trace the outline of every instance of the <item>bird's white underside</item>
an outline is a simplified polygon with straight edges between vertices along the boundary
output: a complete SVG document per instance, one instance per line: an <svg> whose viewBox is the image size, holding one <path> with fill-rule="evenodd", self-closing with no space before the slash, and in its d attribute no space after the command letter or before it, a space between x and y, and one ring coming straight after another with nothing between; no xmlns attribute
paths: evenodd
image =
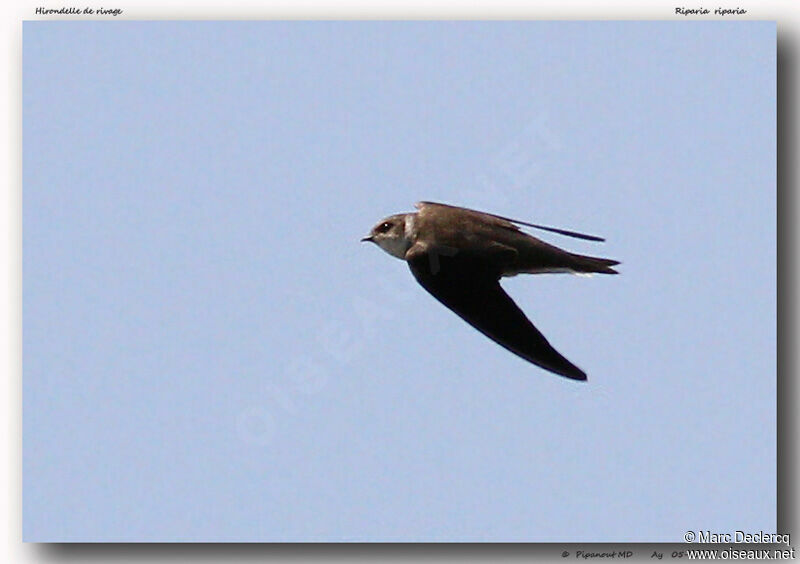
<svg viewBox="0 0 800 564"><path fill-rule="evenodd" d="M504 273L503 277L512 277L521 274L570 274L583 277L593 277L594 273L588 273L580 272L567 268L532 268L532 269L509 273Z"/></svg>

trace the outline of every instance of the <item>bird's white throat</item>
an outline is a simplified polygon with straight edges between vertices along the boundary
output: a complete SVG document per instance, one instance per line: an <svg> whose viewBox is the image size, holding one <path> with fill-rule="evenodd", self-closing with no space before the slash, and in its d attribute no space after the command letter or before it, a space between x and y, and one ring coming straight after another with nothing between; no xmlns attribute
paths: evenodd
<svg viewBox="0 0 800 564"><path fill-rule="evenodd" d="M404 219L405 223L404 229L401 236L380 238L375 241L385 252L399 259L404 260L406 253L412 244L412 237L414 225L414 214L407 214Z"/></svg>

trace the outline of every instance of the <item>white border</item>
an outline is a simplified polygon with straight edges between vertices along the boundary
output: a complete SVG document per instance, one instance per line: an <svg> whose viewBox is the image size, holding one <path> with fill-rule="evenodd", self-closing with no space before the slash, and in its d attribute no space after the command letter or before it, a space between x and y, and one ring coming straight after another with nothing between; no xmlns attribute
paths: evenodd
<svg viewBox="0 0 800 564"><path fill-rule="evenodd" d="M295 561L299 558L319 561L336 560L410 560L494 561L503 549L526 561L559 558L562 548L555 545L515 549L506 548L410 547L391 549L376 547L311 547L289 546L261 549L231 546L188 552L176 547L112 547L95 552L79 547L25 545L21 541L21 279L21 177L21 112L22 20L80 19L75 16L36 16L35 7L96 6L124 9L119 17L96 17L92 19L160 20L169 19L205 20L268 19L519 19L574 20L773 20L778 22L778 36L790 54L791 65L796 66L800 25L800 3L795 0L734 2L718 0L680 2L562 1L538 2L475 0L469 2L450 0L398 0L379 2L350 0L250 1L224 2L162 0L158 2L45 0L6 3L2 25L5 51L1 76L10 77L2 96L7 134L2 139L2 152L8 179L3 188L0 209L0 260L2 274L0 306L3 322L0 327L3 404L0 412L3 461L0 465L3 486L0 501L3 534L0 551L5 562L24 563L47 561L108 561L113 560L167 562L178 561ZM689 8L745 8L747 16L683 16L673 13L677 6ZM799 197L790 198L792 209L786 215L797 225ZM791 92L798 92L796 68L778 81L792 79ZM789 178L797 178L797 159L792 159L785 172ZM792 499L780 499L797 511L797 488L791 487ZM790 366L798 367L798 347L793 345ZM781 113L793 119L792 130L797 132L797 113L793 111ZM798 309L796 301L792 312L786 312L796 324ZM795 253L798 241L782 242ZM796 426L781 431L797 438ZM649 560L640 549L634 548L642 560ZM797 268L788 279L799 280ZM604 550L625 549L607 546ZM783 531L800 534L797 530Z"/></svg>

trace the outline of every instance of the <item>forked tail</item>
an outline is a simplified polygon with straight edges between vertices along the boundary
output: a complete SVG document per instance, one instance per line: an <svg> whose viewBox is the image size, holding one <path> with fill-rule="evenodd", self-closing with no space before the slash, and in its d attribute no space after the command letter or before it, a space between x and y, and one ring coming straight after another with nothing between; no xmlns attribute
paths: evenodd
<svg viewBox="0 0 800 564"><path fill-rule="evenodd" d="M573 255L574 259L573 265L571 265L575 272L584 273L618 274L618 271L610 267L620 264L620 262L615 260L603 258L580 255Z"/></svg>

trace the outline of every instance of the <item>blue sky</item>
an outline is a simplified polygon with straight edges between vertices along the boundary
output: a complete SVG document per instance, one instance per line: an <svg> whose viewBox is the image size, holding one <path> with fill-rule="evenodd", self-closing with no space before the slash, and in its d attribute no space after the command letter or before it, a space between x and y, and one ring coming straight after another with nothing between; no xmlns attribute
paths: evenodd
<svg viewBox="0 0 800 564"><path fill-rule="evenodd" d="M767 22L616 23L132 22L26 22L23 29L24 536L27 541L681 541L685 530L776 530L776 347L775 24ZM588 383L575 383L533 367L481 336L419 288L403 263L358 240L378 220L425 198L606 236L605 245L536 234L570 250L622 260L619 277L519 276L502 284L556 348L588 373Z"/></svg>

